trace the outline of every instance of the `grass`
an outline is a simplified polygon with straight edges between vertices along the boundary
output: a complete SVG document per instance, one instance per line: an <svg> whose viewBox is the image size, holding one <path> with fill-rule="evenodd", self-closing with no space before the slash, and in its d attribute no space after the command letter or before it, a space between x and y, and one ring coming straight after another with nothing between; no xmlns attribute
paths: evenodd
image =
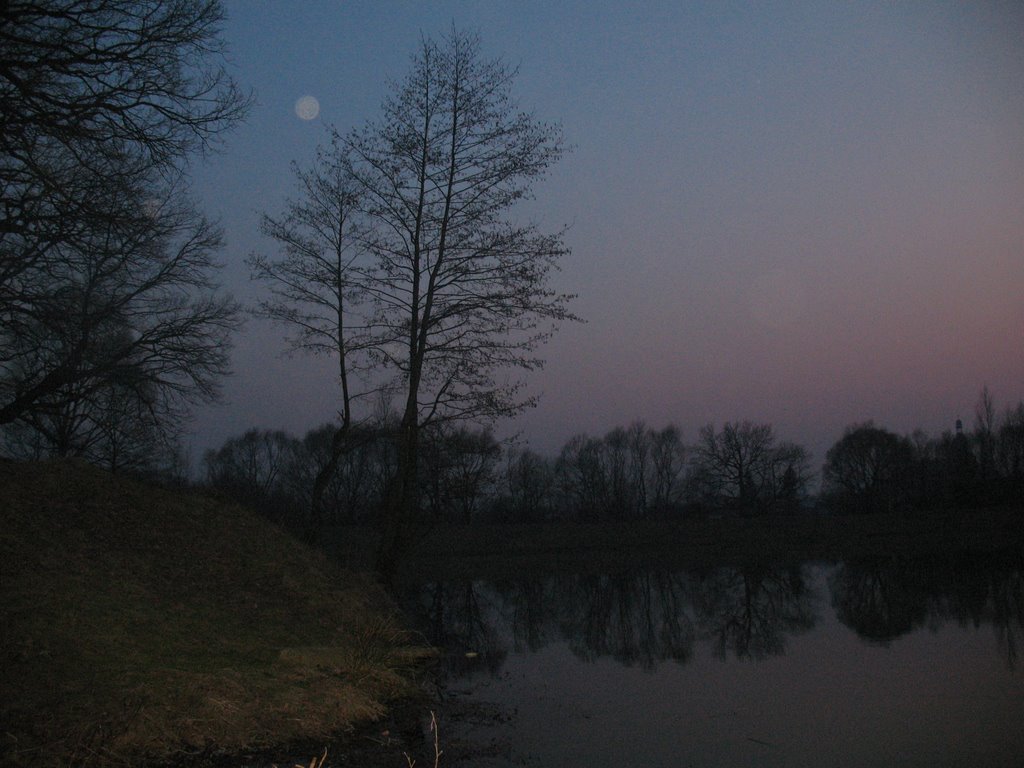
<svg viewBox="0 0 1024 768"><path fill-rule="evenodd" d="M428 651L407 635L387 594L367 576L344 571L244 509L198 495L157 489L71 462L19 464L0 461L0 688L0 759L11 766L124 763L213 750L228 752L263 749L287 743L321 741L383 716L389 703L417 695L416 673Z"/></svg>

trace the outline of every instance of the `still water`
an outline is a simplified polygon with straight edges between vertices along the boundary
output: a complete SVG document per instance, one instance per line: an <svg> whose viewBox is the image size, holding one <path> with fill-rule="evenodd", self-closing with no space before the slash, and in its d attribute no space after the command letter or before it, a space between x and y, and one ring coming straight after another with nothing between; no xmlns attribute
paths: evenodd
<svg viewBox="0 0 1024 768"><path fill-rule="evenodd" d="M959 558L925 562L878 561L674 572L637 569L633 572L422 584L408 589L407 604L432 642L445 649L445 690L441 724L443 765L504 766L967 766L1024 766L1024 570L1021 555L975 561Z"/></svg>

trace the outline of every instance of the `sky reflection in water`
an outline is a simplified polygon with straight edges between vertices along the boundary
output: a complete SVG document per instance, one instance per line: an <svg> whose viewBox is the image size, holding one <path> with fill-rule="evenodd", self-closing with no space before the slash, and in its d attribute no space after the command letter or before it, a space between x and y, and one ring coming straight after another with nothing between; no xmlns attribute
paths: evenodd
<svg viewBox="0 0 1024 768"><path fill-rule="evenodd" d="M464 705L494 704L506 716L495 719L469 717L447 727L450 740L500 745L494 756L472 759L473 766L537 765L541 766L924 765L1019 765L1024 763L1024 663L1018 656L1024 631L1024 574L1019 557L977 563L961 559L922 563L892 561L692 572L560 576L523 581L428 584L409 592L409 602L431 640L445 648L453 711Z"/></svg>

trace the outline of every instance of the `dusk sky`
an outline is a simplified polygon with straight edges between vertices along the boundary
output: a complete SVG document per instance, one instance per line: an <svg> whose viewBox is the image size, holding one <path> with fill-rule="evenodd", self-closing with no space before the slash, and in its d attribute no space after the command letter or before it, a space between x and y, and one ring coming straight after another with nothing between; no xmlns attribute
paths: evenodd
<svg viewBox="0 0 1024 768"><path fill-rule="evenodd" d="M480 33L484 54L520 66L513 90L522 107L561 125L572 150L535 189L536 199L516 211L549 232L570 225L558 288L580 295L571 308L588 323L566 325L543 352L547 366L527 379L541 405L497 429L500 436L518 433L536 450L551 455L576 432L597 435L640 418L657 428L674 421L690 442L703 424L742 420L772 423L779 437L806 445L817 467L848 424L870 419L901 434L917 427L938 435L960 416L969 427L981 385L988 384L999 410L1024 398L1024 2L748 2L271 2L226 0L225 36L238 82L256 92L257 105L220 154L195 163L195 191L202 205L226 230L224 285L240 300L252 304L262 287L250 284L244 260L250 252L273 253L273 245L258 234L259 212L278 213L295 189L289 164L309 165L332 124L343 132L376 118L390 79L402 79L422 36L442 36L453 25ZM339 403L330 361L284 356L283 329L252 319L238 336L224 405L198 410L193 427L195 456L254 426L300 434L333 418Z"/></svg>

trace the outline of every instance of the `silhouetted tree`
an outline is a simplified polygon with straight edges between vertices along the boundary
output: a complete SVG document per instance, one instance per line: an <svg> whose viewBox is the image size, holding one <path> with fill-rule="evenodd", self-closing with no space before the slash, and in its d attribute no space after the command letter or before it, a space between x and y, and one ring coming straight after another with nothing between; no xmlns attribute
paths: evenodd
<svg viewBox="0 0 1024 768"><path fill-rule="evenodd" d="M550 274L566 251L560 235L541 234L533 226L511 224L505 217L513 205L529 195L531 186L563 152L559 130L517 110L509 92L514 73L501 62L482 59L477 37L454 30L443 41L424 40L408 76L384 103L381 121L349 134L345 140L351 175L366 204L364 208L371 233L367 240L378 263L375 280L367 286L379 311L375 318L383 355L403 383L397 473L387 507L379 559L381 570L391 571L404 544L405 525L416 504L420 429L438 419L489 419L514 414L533 401L520 395L518 382L495 374L513 368L532 370L542 362L533 354L558 321L572 317L565 308L570 297L549 288Z"/></svg>
<svg viewBox="0 0 1024 768"><path fill-rule="evenodd" d="M944 433L938 442L937 453L943 472L943 486L944 494L943 503L949 507L963 508L977 504L983 494L979 481L978 464L969 439L963 432L958 421L956 432L952 434L948 432Z"/></svg>
<svg viewBox="0 0 1024 768"><path fill-rule="evenodd" d="M52 456L81 458L115 472L158 473L175 461L179 428L157 409L159 398L154 395L152 384L145 380L135 381L130 367L123 374L96 382L80 380L69 384L54 396L45 398L6 429L8 448L12 455L36 459Z"/></svg>
<svg viewBox="0 0 1024 768"><path fill-rule="evenodd" d="M1024 402L1019 402L1013 409L1007 409L999 429L996 450L997 464L1002 475L1011 482L1012 487L1024 489ZM1018 503L1021 496L1017 496Z"/></svg>
<svg viewBox="0 0 1024 768"><path fill-rule="evenodd" d="M986 384L982 389L975 407L975 414L974 441L976 445L981 484L986 485L991 483L995 475L996 423L996 413L994 401Z"/></svg>
<svg viewBox="0 0 1024 768"><path fill-rule="evenodd" d="M568 515L578 520L595 521L606 517L615 512L609 503L609 473L606 465L605 446L602 440L582 434L573 437L562 448L555 465L555 470L560 493Z"/></svg>
<svg viewBox="0 0 1024 768"><path fill-rule="evenodd" d="M119 189L108 202L112 217L73 243L55 243L47 253L45 274L35 276L31 290L46 294L23 304L18 300L1 308L20 315L13 328L0 329L3 351L0 355L0 423L18 421L37 428L75 412L95 414L114 395L125 404L122 415L138 414L147 425L173 430L194 403L216 399L220 379L228 368L229 336L237 325L238 312L234 302L215 293L213 253L222 245L218 229L205 220L175 188L148 186L141 189ZM57 443L56 453L68 452Z"/></svg>
<svg viewBox="0 0 1024 768"><path fill-rule="evenodd" d="M789 443L777 444L770 424L725 423L720 432L710 424L700 430L698 442L693 451L690 482L692 490L701 501L711 506L751 513L779 509L782 500L789 509L795 500L803 496L810 478L808 453L802 447Z"/></svg>
<svg viewBox="0 0 1024 768"><path fill-rule="evenodd" d="M366 523L381 503L386 485L394 470L393 437L386 425L361 423L354 425L345 436L344 451L337 453L338 424L325 424L308 432L302 439L294 461L291 465L288 484L292 494L308 512L311 518L303 533L320 537L325 526L336 524ZM326 478L316 504L312 503L312 494L317 492L317 478Z"/></svg>
<svg viewBox="0 0 1024 768"><path fill-rule="evenodd" d="M473 431L463 428L447 429L440 427L428 431L424 436L423 455L424 468L423 479L427 501L435 520L449 519L468 524L480 510L493 487L497 463L501 456L501 447L489 431Z"/></svg>
<svg viewBox="0 0 1024 768"><path fill-rule="evenodd" d="M912 455L910 441L867 422L847 428L842 438L828 450L823 471L823 489L831 504L841 511L870 513L896 510L906 501Z"/></svg>
<svg viewBox="0 0 1024 768"><path fill-rule="evenodd" d="M512 369L532 370L542 363L534 354L560 321L572 318L566 307L570 296L551 290L550 277L566 250L560 234L542 234L533 226L510 223L507 215L563 152L560 131L518 110L509 93L514 73L499 61L484 60L477 37L454 30L441 41L424 39L408 74L383 102L380 120L335 139L316 176L327 179L327 219L340 225L342 200L358 212L353 254L366 254L355 261L329 233L308 231L318 224L303 221L299 238L286 238L308 260L312 240L335 268L324 291L329 308L340 308L343 301L373 310L362 316L366 337L350 324L329 326L332 351L351 349L350 340L368 352L377 380L398 398L397 465L383 513L378 566L385 574L393 572L418 503L421 431L439 422L457 420L484 422L515 413L532 403L508 372ZM314 198L308 188L303 208ZM336 280L339 264L348 272Z"/></svg>
<svg viewBox="0 0 1024 768"><path fill-rule="evenodd" d="M555 471L550 461L527 448L520 451L511 451L507 453L505 477L508 502L507 519L519 522L539 522L551 516L555 482Z"/></svg>
<svg viewBox="0 0 1024 768"><path fill-rule="evenodd" d="M19 0L0 7L0 110L4 116L0 152L0 424L9 424L40 408L64 407L66 396L83 391L79 384L113 378L129 364L160 392L209 398L226 364L226 337L234 321L234 306L210 295L211 254L220 244L219 233L188 204L180 190L180 171L189 153L206 149L245 114L251 100L240 93L223 67L218 29L222 16L217 0L167 3L156 0ZM101 345L111 326L130 330L123 344Z"/></svg>
<svg viewBox="0 0 1024 768"><path fill-rule="evenodd" d="M653 509L662 512L677 506L681 501L683 488L681 480L685 464L685 450L680 430L672 424L660 430L649 434L652 470L651 487L651 505Z"/></svg>
<svg viewBox="0 0 1024 768"><path fill-rule="evenodd" d="M333 358L337 368L340 405L337 424L326 453L320 452L321 459L310 489L310 526L306 537L314 541L319 534L324 514L324 496L345 453L355 447L349 437L354 425L354 404L379 390L379 381L368 382L364 375L375 367L379 340L373 332L367 280L373 280L373 270L360 221L360 189L351 176L340 139L335 137L330 148L319 148L313 169L305 170L293 166L301 196L290 202L281 217L261 216L261 231L277 243L281 252L275 259L254 253L248 260L253 278L269 284L269 297L260 301L257 313L285 325L291 332L288 341L291 350Z"/></svg>
<svg viewBox="0 0 1024 768"><path fill-rule="evenodd" d="M250 429L241 436L227 440L220 448L207 451L203 459L208 483L240 503L248 505L271 519L300 531L305 524L287 482L289 471L298 450L298 441L283 431Z"/></svg>

